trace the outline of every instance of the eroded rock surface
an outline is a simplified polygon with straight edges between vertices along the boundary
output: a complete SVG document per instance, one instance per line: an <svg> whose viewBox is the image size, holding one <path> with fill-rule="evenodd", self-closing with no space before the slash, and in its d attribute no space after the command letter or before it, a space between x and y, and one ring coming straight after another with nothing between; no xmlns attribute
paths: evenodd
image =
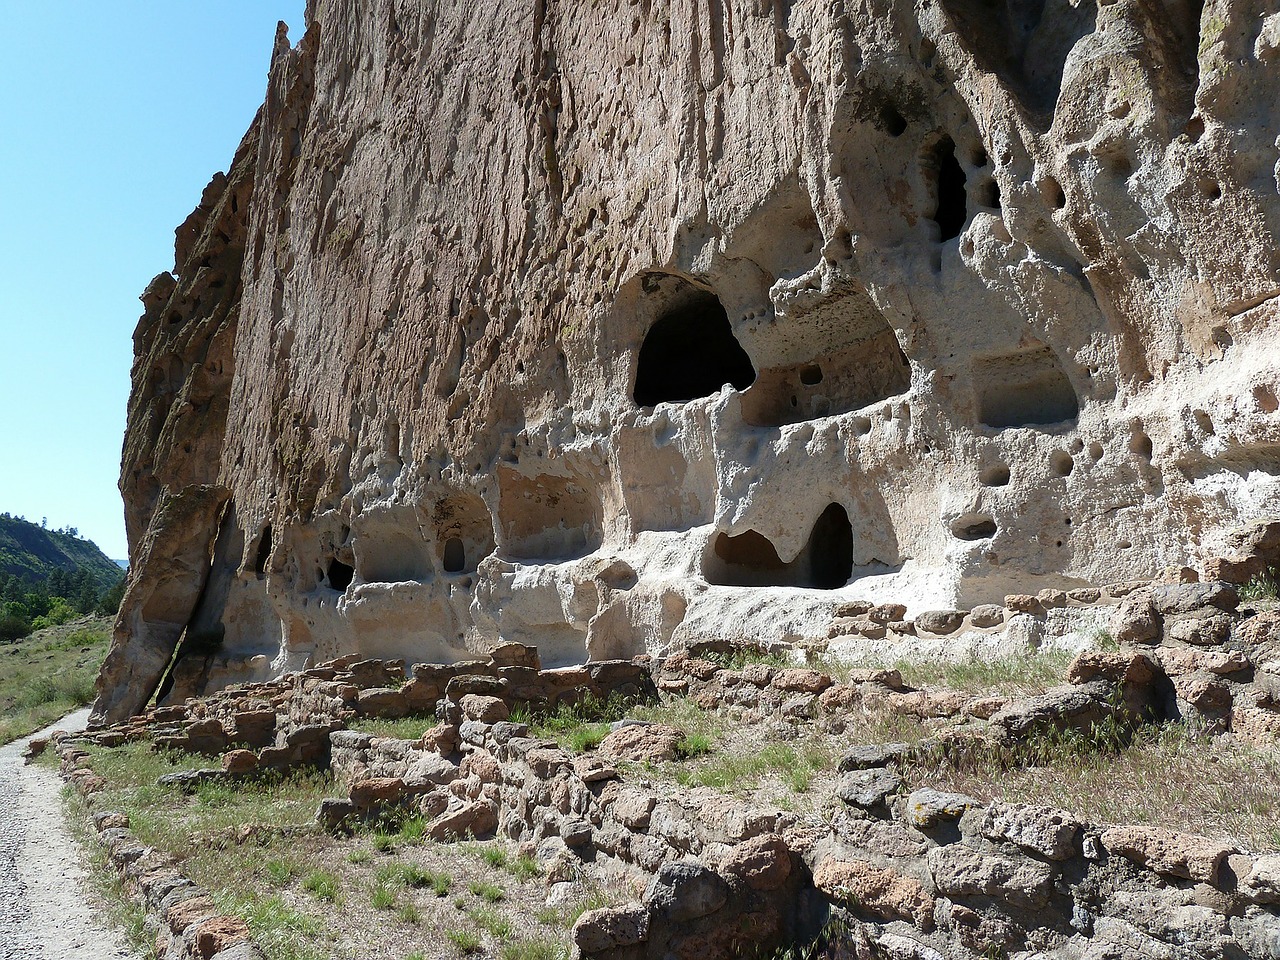
<svg viewBox="0 0 1280 960"><path fill-rule="evenodd" d="M146 704L351 654L422 661L462 660L511 639L536 645L547 667L668 650L699 638L826 639L838 606L856 598L902 604L898 618L1024 597L1027 615L1059 610L1073 592L1222 554L1213 577L1238 576L1236 524L1280 512L1280 270L1275 19L1260 0L1033 4L757 2L450 5L314 0L298 47L277 34L265 104L234 160L178 232L175 273L158 276L143 297L123 472L133 572L94 718L115 721ZM1143 605L1123 629L1157 636L1161 612Z"/></svg>

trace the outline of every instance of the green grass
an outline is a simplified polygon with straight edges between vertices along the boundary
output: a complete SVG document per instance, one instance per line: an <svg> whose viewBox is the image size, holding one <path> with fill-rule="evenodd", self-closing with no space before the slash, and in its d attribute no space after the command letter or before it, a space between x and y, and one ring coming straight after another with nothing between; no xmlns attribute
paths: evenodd
<svg viewBox="0 0 1280 960"><path fill-rule="evenodd" d="M589 723L578 727L568 732L565 736L563 743L566 748L574 752L579 753L594 749L610 733L610 725L606 723Z"/></svg>
<svg viewBox="0 0 1280 960"><path fill-rule="evenodd" d="M682 759L689 759L712 752L712 740L707 734L695 733L686 735L677 746L677 752Z"/></svg>
<svg viewBox="0 0 1280 960"><path fill-rule="evenodd" d="M277 887L288 886L300 871L299 865L293 861L280 858L267 860L264 866L265 873L272 884Z"/></svg>
<svg viewBox="0 0 1280 960"><path fill-rule="evenodd" d="M410 925L415 925L421 922L421 915L416 906L411 901L401 906L397 913L397 919L402 923Z"/></svg>
<svg viewBox="0 0 1280 960"><path fill-rule="evenodd" d="M421 715L396 719L369 717L358 719L351 723L349 729L379 737L403 740L418 740L428 730L437 725L436 717L428 715Z"/></svg>
<svg viewBox="0 0 1280 960"><path fill-rule="evenodd" d="M1256 574L1238 589L1238 596L1241 602L1248 603L1256 603L1264 601L1274 601L1280 598L1280 577L1273 573L1266 574Z"/></svg>
<svg viewBox="0 0 1280 960"><path fill-rule="evenodd" d="M208 891L221 912L243 917L270 960L320 960L331 955L330 933L323 919L342 898L336 876L320 868L312 855L329 840L317 831L313 815L321 799L334 793L329 772L310 771L243 782L236 791L213 790L188 795L177 789L159 786L156 781L164 774L208 765L207 758L177 753L155 753L144 743L129 743L117 748L88 747L94 771L108 780L100 802L129 815L137 840L173 857L183 872ZM287 905L278 892L300 876L310 897ZM249 843L232 839L244 826L259 828Z"/></svg>
<svg viewBox="0 0 1280 960"><path fill-rule="evenodd" d="M468 888L472 894L490 903L495 903L505 899L505 892L501 887L489 882L476 880L469 883Z"/></svg>
<svg viewBox="0 0 1280 960"><path fill-rule="evenodd" d="M554 941L540 939L504 945L500 954L501 960L567 960L569 954L566 947Z"/></svg>
<svg viewBox="0 0 1280 960"><path fill-rule="evenodd" d="M422 889L430 889L437 897L445 897L449 894L452 884L452 879L449 875L444 873L425 869L416 865L406 865L400 869L398 878L400 883L407 887Z"/></svg>
<svg viewBox="0 0 1280 960"><path fill-rule="evenodd" d="M478 934L469 930L455 928L447 931L445 936L461 953L466 954L478 952L481 948L481 940Z"/></svg>
<svg viewBox="0 0 1280 960"><path fill-rule="evenodd" d="M541 876L542 871L533 857L525 854L508 863L506 868L517 880L523 882Z"/></svg>
<svg viewBox="0 0 1280 960"><path fill-rule="evenodd" d="M907 684L914 687L942 686L964 693L975 695L986 693L1008 695L1037 693L1063 682L1066 670L1075 655L1066 651L1047 651L988 659L973 657L952 661L899 661L893 664Z"/></svg>
<svg viewBox="0 0 1280 960"><path fill-rule="evenodd" d="M45 629L16 642L0 645L0 743L5 743L39 730L72 711L91 702L94 696L94 681L110 644L111 621L104 617Z"/></svg>
<svg viewBox="0 0 1280 960"><path fill-rule="evenodd" d="M500 940L510 937L513 930L513 926L510 920L496 911L486 907L481 907L470 912L471 919L481 928Z"/></svg>
<svg viewBox="0 0 1280 960"><path fill-rule="evenodd" d="M560 703L554 711L547 713L535 713L522 706L512 713L511 720L529 724L530 736L541 739L553 739L564 749L580 753L593 748L609 733L609 724L627 715L629 705L618 697L603 701L589 695L576 704Z"/></svg>
<svg viewBox="0 0 1280 960"><path fill-rule="evenodd" d="M758 748L746 749L718 756L702 764L692 767L676 766L675 773L677 780L686 786L704 786L722 790L731 790L741 786L755 787L766 776L777 773L796 793L809 790L813 773L835 767L835 755L831 748L818 744L798 749L789 744L769 743Z"/></svg>
<svg viewBox="0 0 1280 960"><path fill-rule="evenodd" d="M351 851L348 855L348 862L357 865L369 862L372 858L371 852L362 848L358 848Z"/></svg>
<svg viewBox="0 0 1280 960"><path fill-rule="evenodd" d="M425 840L427 823L422 816L412 816L402 821L397 832L400 839L409 844L420 844Z"/></svg>
<svg viewBox="0 0 1280 960"><path fill-rule="evenodd" d="M326 939L326 928L318 919L288 906L278 895L262 898L252 894L246 894L220 902L220 907L230 914L241 917L249 925L253 938L271 960L323 960L330 954L318 946L315 942Z"/></svg>
<svg viewBox="0 0 1280 960"><path fill-rule="evenodd" d="M388 910L393 908L396 903L396 896L393 890L388 886L381 883L376 883L371 891L370 902L373 907L378 910Z"/></svg>
<svg viewBox="0 0 1280 960"><path fill-rule="evenodd" d="M339 881L336 875L330 871L315 869L310 872L303 881L303 888L311 893L319 899L328 901L336 904L340 903Z"/></svg>

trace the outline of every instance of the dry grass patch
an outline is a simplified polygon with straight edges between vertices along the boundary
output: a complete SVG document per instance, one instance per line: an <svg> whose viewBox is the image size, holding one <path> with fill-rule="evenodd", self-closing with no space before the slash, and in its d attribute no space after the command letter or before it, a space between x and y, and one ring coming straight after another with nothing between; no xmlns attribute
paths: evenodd
<svg viewBox="0 0 1280 960"><path fill-rule="evenodd" d="M1036 766L1010 767L995 757L907 772L912 788L926 786L965 793L985 802L1025 802L1059 807L1084 819L1101 824L1146 824L1228 840L1256 851L1280 850L1280 752L1258 750L1223 737L1196 736L1181 723L1140 728L1129 745L1115 751L1068 744L1042 749Z"/></svg>
<svg viewBox="0 0 1280 960"><path fill-rule="evenodd" d="M993 695L1009 697L1035 695L1064 682L1066 670L1076 654L1061 649L988 659L972 657L954 661L931 661L911 662L903 660L893 664L908 685L915 687L941 687L974 696Z"/></svg>

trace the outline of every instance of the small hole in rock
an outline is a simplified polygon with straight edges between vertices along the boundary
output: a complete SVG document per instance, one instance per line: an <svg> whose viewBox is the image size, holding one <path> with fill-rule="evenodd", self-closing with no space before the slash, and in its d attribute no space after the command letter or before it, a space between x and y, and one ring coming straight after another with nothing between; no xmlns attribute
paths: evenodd
<svg viewBox="0 0 1280 960"><path fill-rule="evenodd" d="M1193 116L1188 122L1185 129L1188 137L1193 143L1198 142L1205 132L1205 125L1203 119L1197 116Z"/></svg>
<svg viewBox="0 0 1280 960"><path fill-rule="evenodd" d="M907 129L907 122L892 104L884 104L879 113L879 118L882 128L892 137L898 137Z"/></svg>
<svg viewBox="0 0 1280 960"><path fill-rule="evenodd" d="M1198 425L1203 432L1209 435L1216 434L1212 420L1208 414L1204 411L1198 410L1194 412L1194 417Z"/></svg>
<svg viewBox="0 0 1280 960"><path fill-rule="evenodd" d="M973 541L985 539L992 537L996 534L998 529L996 524L990 516L983 514L967 514L954 520L951 526L952 534L958 539L966 541Z"/></svg>
<svg viewBox="0 0 1280 960"><path fill-rule="evenodd" d="M1066 205L1066 199L1064 190L1056 179L1052 177L1045 177L1040 184L1040 191L1046 202L1056 210L1064 209Z"/></svg>
<svg viewBox="0 0 1280 960"><path fill-rule="evenodd" d="M1095 462L1101 460L1104 454L1104 450L1101 444L1095 441L1089 444L1089 452L1091 457Z"/></svg>
<svg viewBox="0 0 1280 960"><path fill-rule="evenodd" d="M1130 451L1150 463L1153 457L1153 444L1151 438L1140 429L1137 429L1133 434L1130 440Z"/></svg>
<svg viewBox="0 0 1280 960"><path fill-rule="evenodd" d="M863 417L857 417L853 419L853 427L858 436L865 436L871 431L872 425L871 421L867 418Z"/></svg>
<svg viewBox="0 0 1280 960"><path fill-rule="evenodd" d="M1275 392L1269 385L1264 384L1255 387L1252 392L1253 399L1260 412L1268 414L1277 412L1280 407L1280 403Z"/></svg>
<svg viewBox="0 0 1280 960"><path fill-rule="evenodd" d="M1003 464L998 464L987 468L980 475L980 481L984 486L993 487L999 487L1007 485L1010 481L1010 471L1008 466Z"/></svg>
<svg viewBox="0 0 1280 960"><path fill-rule="evenodd" d="M823 378L821 367L815 364L803 367L800 372L800 379L802 384L810 386L816 385L822 382Z"/></svg>
<svg viewBox="0 0 1280 960"><path fill-rule="evenodd" d="M1000 209L1000 192L998 183L993 179L986 182L979 187L978 196L978 201L979 205L991 209Z"/></svg>
<svg viewBox="0 0 1280 960"><path fill-rule="evenodd" d="M1074 461L1072 457L1064 451L1059 450L1052 453L1050 461L1054 472L1058 475L1064 477L1070 475L1074 468Z"/></svg>

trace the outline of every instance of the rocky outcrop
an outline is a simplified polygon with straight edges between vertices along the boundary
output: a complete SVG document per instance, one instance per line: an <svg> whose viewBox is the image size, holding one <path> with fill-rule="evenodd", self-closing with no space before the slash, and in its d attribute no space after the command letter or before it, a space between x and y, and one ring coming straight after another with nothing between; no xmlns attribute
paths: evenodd
<svg viewBox="0 0 1280 960"><path fill-rule="evenodd" d="M536 644L548 666L661 652L697 639L825 640L842 602L894 602L933 637L959 628L955 612L1022 594L1031 612L1064 594L1240 551L1235 525L1280 512L1280 244L1274 92L1280 60L1276 15L1257 2L985 5L967 0L858 6L814 2L477 6L314 0L298 47L277 36L265 105L230 169L178 233L176 276L160 275L144 296L123 473L133 573L94 716L113 721L146 703L354 654L436 661L462 660L508 639ZM1143 609L1132 618L1133 639L1156 628Z"/></svg>

